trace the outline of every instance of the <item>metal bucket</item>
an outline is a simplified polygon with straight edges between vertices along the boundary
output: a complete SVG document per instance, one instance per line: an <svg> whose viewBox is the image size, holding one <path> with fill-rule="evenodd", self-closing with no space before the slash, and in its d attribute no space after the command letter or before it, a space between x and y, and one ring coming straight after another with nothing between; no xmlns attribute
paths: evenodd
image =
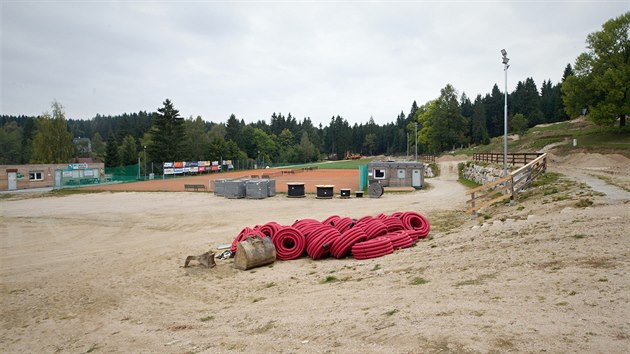
<svg viewBox="0 0 630 354"><path fill-rule="evenodd" d="M238 242L234 262L235 269L245 270L273 263L276 259L276 250L271 238L267 237L260 238L262 237L254 236L256 237L248 237L246 240Z"/></svg>

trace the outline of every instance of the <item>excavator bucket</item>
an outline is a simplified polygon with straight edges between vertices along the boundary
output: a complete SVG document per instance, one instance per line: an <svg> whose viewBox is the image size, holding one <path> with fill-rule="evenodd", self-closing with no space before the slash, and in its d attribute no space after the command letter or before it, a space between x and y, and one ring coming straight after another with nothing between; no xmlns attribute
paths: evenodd
<svg viewBox="0 0 630 354"><path fill-rule="evenodd" d="M216 264L214 258L215 254L212 252L208 251L208 252L202 254L198 256L189 256L186 258L184 268L188 267L191 260L195 260L206 267L207 268L211 268L215 266Z"/></svg>
<svg viewBox="0 0 630 354"><path fill-rule="evenodd" d="M246 240L238 242L235 256L234 265L237 269L245 270L273 263L276 259L276 250L271 238L254 236L255 237L247 237Z"/></svg>

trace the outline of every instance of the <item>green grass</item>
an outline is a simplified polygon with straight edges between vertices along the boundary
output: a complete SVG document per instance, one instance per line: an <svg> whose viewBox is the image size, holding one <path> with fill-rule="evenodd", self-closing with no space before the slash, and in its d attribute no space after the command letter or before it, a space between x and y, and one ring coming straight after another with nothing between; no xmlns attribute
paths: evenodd
<svg viewBox="0 0 630 354"><path fill-rule="evenodd" d="M582 208L591 207L589 206L593 205L593 201L588 198L584 198L586 199L581 199L576 203L576 207Z"/></svg>
<svg viewBox="0 0 630 354"><path fill-rule="evenodd" d="M339 281L337 277L335 276L328 276L323 280L321 282L322 284L327 283L333 283Z"/></svg>
<svg viewBox="0 0 630 354"><path fill-rule="evenodd" d="M199 321L206 322L214 319L214 316L206 316L199 319L201 320Z"/></svg>
<svg viewBox="0 0 630 354"><path fill-rule="evenodd" d="M399 312L399 310L398 309L395 309L385 312L386 317L387 316L391 316Z"/></svg>
<svg viewBox="0 0 630 354"><path fill-rule="evenodd" d="M543 127L536 127L529 129L528 133L538 132L559 131L566 131L570 126L570 122L568 121L564 121L566 122L562 122Z"/></svg>
<svg viewBox="0 0 630 354"><path fill-rule="evenodd" d="M554 124L548 126L531 128L517 140L508 140L508 153L527 152L538 150L549 144L558 142L567 141L566 145L559 146L555 149L560 154L574 151L608 153L618 153L630 158L630 125L621 129L617 126L598 126L588 121L571 120ZM499 153L503 152L503 136L492 138L489 145L480 145L456 151L457 154L471 155L475 153L486 153L490 152ZM572 139L577 139L577 147L572 146Z"/></svg>
<svg viewBox="0 0 630 354"><path fill-rule="evenodd" d="M363 158L358 160L349 160L331 161L333 162L328 161L301 165L298 167L303 168L316 167L319 169L358 169L360 165L365 165L375 159L371 158Z"/></svg>
<svg viewBox="0 0 630 354"><path fill-rule="evenodd" d="M466 187L471 189L474 188L481 186L481 184L479 184L473 181L460 177L458 180L458 182Z"/></svg>
<svg viewBox="0 0 630 354"><path fill-rule="evenodd" d="M558 181L562 175L562 174L551 172L546 172L533 181L532 184L535 187L542 186L554 183Z"/></svg>
<svg viewBox="0 0 630 354"><path fill-rule="evenodd" d="M413 285L422 285L428 283L429 281L421 277L417 277L413 279L412 279L410 284Z"/></svg>
<svg viewBox="0 0 630 354"><path fill-rule="evenodd" d="M547 145L563 141L566 139L562 138L544 138L542 139L538 139L534 141L531 145L533 149L539 150L546 146Z"/></svg>

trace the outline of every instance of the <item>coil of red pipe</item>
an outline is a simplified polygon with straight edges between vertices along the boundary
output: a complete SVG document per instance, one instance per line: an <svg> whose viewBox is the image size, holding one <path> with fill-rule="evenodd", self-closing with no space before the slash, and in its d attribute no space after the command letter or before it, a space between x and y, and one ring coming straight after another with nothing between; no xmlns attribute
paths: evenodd
<svg viewBox="0 0 630 354"><path fill-rule="evenodd" d="M385 237L379 237L366 241L357 243L352 246L352 253L355 259L368 259L380 257L394 252L392 243L389 238Z"/></svg>
<svg viewBox="0 0 630 354"><path fill-rule="evenodd" d="M340 235L339 231L331 226L323 226L311 235L307 240L307 247L306 249L308 256L315 260L320 259L330 253L330 249L341 234Z"/></svg>
<svg viewBox="0 0 630 354"><path fill-rule="evenodd" d="M340 233L343 233L348 230L354 226L354 221L352 218L346 217L340 218L342 219L337 220L334 226Z"/></svg>
<svg viewBox="0 0 630 354"><path fill-rule="evenodd" d="M428 221L424 216L417 212L411 211L403 213L401 220L406 229L411 230L415 230L419 231L419 238L424 238L429 234L430 230L430 225Z"/></svg>
<svg viewBox="0 0 630 354"><path fill-rule="evenodd" d="M331 255L336 258L342 258L347 255L350 250L354 244L367 240L367 236L361 228L358 227L356 228L349 229L340 235L331 248Z"/></svg>
<svg viewBox="0 0 630 354"><path fill-rule="evenodd" d="M389 233L383 236L389 238L392 243L394 250L398 249L407 248L412 246L414 242L408 235L407 230L400 230L393 232Z"/></svg>
<svg viewBox="0 0 630 354"><path fill-rule="evenodd" d="M274 221L271 221L259 227L255 227L254 229L259 231L263 233L265 235L269 237L273 237L274 235L282 225L281 225Z"/></svg>
<svg viewBox="0 0 630 354"><path fill-rule="evenodd" d="M249 236L271 237L275 245L278 259L285 260L298 258L306 252L312 259L319 259L325 257L328 253L337 258L342 258L350 252L358 259L366 259L381 256L392 252L396 249L409 247L420 238L424 238L430 233L430 225L427 219L420 213L413 211L397 212L388 215L381 213L375 217L367 215L356 220L349 217L342 217L338 215L332 215L322 221L308 218L295 221L291 226L284 226L272 221L262 225L257 225L253 228L246 227L236 236L231 245L230 249L234 254L238 242L244 240Z"/></svg>
<svg viewBox="0 0 630 354"><path fill-rule="evenodd" d="M285 226L279 228L275 234L271 237L276 249L276 255L279 260L289 260L296 259L302 256L306 247L306 240L302 233L296 228L289 226Z"/></svg>
<svg viewBox="0 0 630 354"><path fill-rule="evenodd" d="M399 218L391 216L385 218L383 218L382 221L387 227L388 232L394 232L392 231L402 230L405 228L402 222Z"/></svg>
<svg viewBox="0 0 630 354"><path fill-rule="evenodd" d="M376 237L385 235L388 230L386 225L379 219L370 219L372 220L365 221L361 223L357 223L357 226L362 228L368 236L368 240Z"/></svg>

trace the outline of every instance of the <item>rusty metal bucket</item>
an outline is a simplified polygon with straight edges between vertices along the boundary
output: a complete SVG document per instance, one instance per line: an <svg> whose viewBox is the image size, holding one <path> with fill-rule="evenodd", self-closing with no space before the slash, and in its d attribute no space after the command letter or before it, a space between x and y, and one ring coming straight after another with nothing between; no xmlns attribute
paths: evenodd
<svg viewBox="0 0 630 354"><path fill-rule="evenodd" d="M272 240L268 237L262 237L255 236L246 238L246 240L238 242L234 262L234 266L238 269L245 270L273 263L276 259L276 250Z"/></svg>

